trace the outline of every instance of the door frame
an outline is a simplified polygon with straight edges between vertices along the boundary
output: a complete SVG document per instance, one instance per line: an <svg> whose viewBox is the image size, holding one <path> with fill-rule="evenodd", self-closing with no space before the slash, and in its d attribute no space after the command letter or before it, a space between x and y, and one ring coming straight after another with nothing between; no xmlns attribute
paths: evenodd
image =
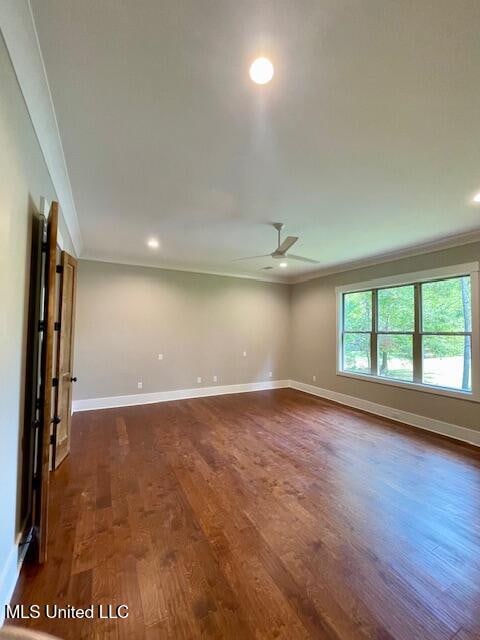
<svg viewBox="0 0 480 640"><path fill-rule="evenodd" d="M47 236L45 246L46 259L45 264L45 290L44 311L41 329L44 333L42 348L41 381L41 391L39 400L41 409L41 422L38 434L38 443L34 481L36 492L34 504L34 528L35 534L34 559L39 563L44 563L47 557L48 517L50 469L50 443L53 400L52 396L53 384L54 341L56 301L56 274L58 219L58 202L52 202L47 225Z"/></svg>

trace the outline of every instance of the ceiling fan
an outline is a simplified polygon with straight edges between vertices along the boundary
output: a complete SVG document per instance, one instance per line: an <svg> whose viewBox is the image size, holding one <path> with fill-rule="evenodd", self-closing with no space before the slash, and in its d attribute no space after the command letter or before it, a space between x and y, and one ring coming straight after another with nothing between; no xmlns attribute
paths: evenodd
<svg viewBox="0 0 480 640"><path fill-rule="evenodd" d="M277 248L271 253L245 257L236 259L233 261L240 261L257 259L266 257L270 257L277 260L284 260L279 266L287 266L286 262L283 262L287 259L312 264L318 264L318 261L301 256L288 253L291 247L297 242L299 238L294 236L288 236L281 242L281 232L285 224L276 222L271 225L277 230L278 239L277 244ZM273 269L273 266L266 266L262 269Z"/></svg>

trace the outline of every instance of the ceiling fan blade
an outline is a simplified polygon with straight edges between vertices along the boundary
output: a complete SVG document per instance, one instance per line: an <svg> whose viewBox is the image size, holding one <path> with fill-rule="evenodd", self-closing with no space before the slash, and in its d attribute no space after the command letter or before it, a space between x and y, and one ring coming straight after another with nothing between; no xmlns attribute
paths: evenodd
<svg viewBox="0 0 480 640"><path fill-rule="evenodd" d="M263 254L259 255L244 257L234 259L231 261L241 261L250 260L268 257L271 257L271 254Z"/></svg>
<svg viewBox="0 0 480 640"><path fill-rule="evenodd" d="M315 264L319 264L319 261L311 259L296 255L288 254L287 258L290 259L307 263Z"/></svg>
<svg viewBox="0 0 480 640"><path fill-rule="evenodd" d="M297 242L298 238L299 237L287 236L283 241L276 250L275 253L278 254L284 254Z"/></svg>

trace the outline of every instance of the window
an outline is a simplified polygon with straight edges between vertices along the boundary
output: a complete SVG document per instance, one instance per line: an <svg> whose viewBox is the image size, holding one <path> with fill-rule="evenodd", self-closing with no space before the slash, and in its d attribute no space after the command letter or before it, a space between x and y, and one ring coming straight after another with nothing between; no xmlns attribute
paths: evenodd
<svg viewBox="0 0 480 640"><path fill-rule="evenodd" d="M455 392L463 394L472 394L472 350L473 331L472 304L473 281L478 283L477 272L473 273L466 270L463 274L433 278L416 274L418 278L406 283L399 278L391 284L384 279L359 290L338 289L339 317L339 373L372 377L377 381L419 387L425 390Z"/></svg>

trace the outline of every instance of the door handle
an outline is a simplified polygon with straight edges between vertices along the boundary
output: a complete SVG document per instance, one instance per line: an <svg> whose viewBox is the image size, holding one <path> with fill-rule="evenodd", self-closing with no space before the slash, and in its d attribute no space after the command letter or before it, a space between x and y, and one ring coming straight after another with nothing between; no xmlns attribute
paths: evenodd
<svg viewBox="0 0 480 640"><path fill-rule="evenodd" d="M70 380L71 382L75 382L77 381L77 377L71 377Z"/></svg>

